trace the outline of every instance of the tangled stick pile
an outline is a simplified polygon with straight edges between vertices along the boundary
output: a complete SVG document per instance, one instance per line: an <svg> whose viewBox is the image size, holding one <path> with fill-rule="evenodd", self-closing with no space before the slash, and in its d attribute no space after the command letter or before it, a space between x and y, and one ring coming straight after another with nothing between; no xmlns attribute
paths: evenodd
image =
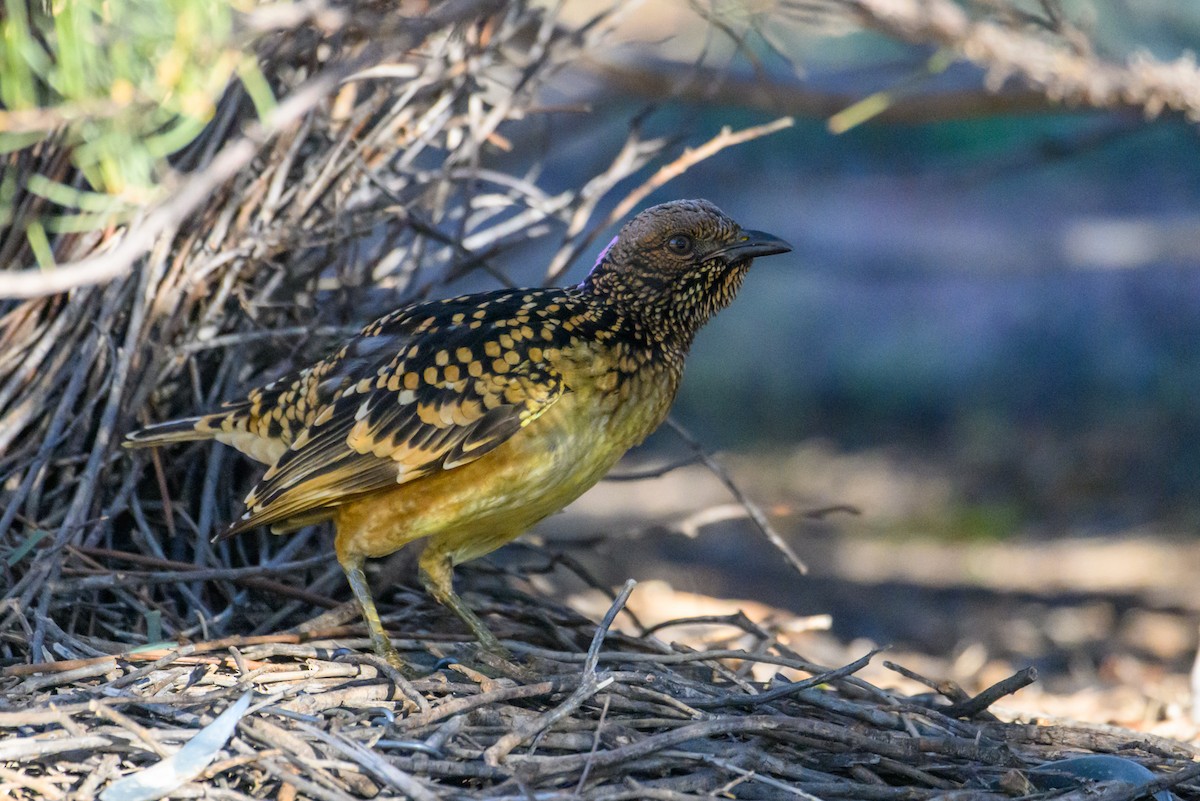
<svg viewBox="0 0 1200 801"><path fill-rule="evenodd" d="M449 636L394 639L403 656L433 671L410 681L369 652L359 624L344 628L325 615L285 634L231 638L189 646L7 671L0 708L0 760L19 762L20 770L0 769L0 784L16 799L90 797L119 776L157 763L246 693L255 691L228 747L199 776L209 797L240 799L252 797L334 799L398 797L417 799L617 799L790 798L998 801L1011 798L1110 801L1140 797L1127 784L1112 783L1064 793L1079 777L1056 785L1053 760L1077 754L1118 755L1123 763L1151 767L1160 778L1142 793L1173 785L1179 798L1200 798L1198 752L1180 743L1105 727L1002 723L986 711L989 704L1031 680L1024 673L973 699L944 686L945 697L910 698L878 689L853 675L868 659L834 670L810 663L744 617L714 621L714 631L740 628L737 648L718 642L701 651L673 644L662 634L624 635L608 631L633 583L629 583L599 628L570 610L517 594L486 607L521 658L515 665L487 658L468 638ZM444 614L421 593L403 593L392 606L404 632L422 628ZM771 665L781 674L766 684L747 678L750 665Z"/></svg>
<svg viewBox="0 0 1200 801"><path fill-rule="evenodd" d="M118 643L227 633L242 629L251 606L246 589L204 585L201 579L228 576L232 565L251 565L252 585L309 600L300 587L322 586L322 559L295 564L295 554L311 554L312 531L286 541L246 538L226 549L207 544L246 491L244 467L221 449L197 448L132 460L117 447L123 431L233 398L254 377L278 374L312 359L367 320L474 270L491 270L494 281L508 282L491 261L530 240L557 233L563 252L574 252L596 205L614 185L667 151L667 140L643 140L634 129L611 165L579 190L547 195L530 178L554 148L508 172L487 165L488 156L512 147L498 130L502 123L538 115L537 96L545 81L605 36L608 13L574 29L526 3L447 2L417 18L398 18L390 4L331 4L305 13L258 40L260 64L281 102L261 123L238 85L228 89L204 134L172 159L178 188L138 219L96 231L55 237L55 271L12 271L8 291L35 296L0 305L0 540L3 544L0 659L40 661L96 655L95 639ZM113 553L191 564L194 574L156 586L132 588L104 577ZM28 186L36 175L68 185L82 180L51 139L11 158ZM15 206L28 220L56 213L49 198L30 192ZM18 267L30 254L29 241L3 237L4 263ZM287 582L266 578L283 568Z"/></svg>

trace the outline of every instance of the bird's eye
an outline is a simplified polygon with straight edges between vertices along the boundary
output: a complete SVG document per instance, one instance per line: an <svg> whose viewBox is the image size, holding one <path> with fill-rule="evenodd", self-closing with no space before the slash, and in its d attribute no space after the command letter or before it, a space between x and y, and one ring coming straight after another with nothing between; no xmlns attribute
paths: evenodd
<svg viewBox="0 0 1200 801"><path fill-rule="evenodd" d="M688 254L692 249L692 241L690 237L683 235L674 235L667 242L667 248L673 253L680 255Z"/></svg>

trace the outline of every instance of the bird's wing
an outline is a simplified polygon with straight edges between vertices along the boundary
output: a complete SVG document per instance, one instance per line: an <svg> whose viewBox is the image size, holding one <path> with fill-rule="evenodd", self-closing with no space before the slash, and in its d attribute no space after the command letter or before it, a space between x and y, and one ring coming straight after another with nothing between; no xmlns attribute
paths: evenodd
<svg viewBox="0 0 1200 801"><path fill-rule="evenodd" d="M226 537L256 526L285 522L337 504L355 496L470 463L489 452L539 416L567 390L562 377L547 361L551 344L537 337L538 320L494 308L474 327L470 308L450 304L425 304L379 320L327 360L311 368L322 387L290 396L321 399L316 407L283 417L308 421L247 497L245 514L221 536Z"/></svg>

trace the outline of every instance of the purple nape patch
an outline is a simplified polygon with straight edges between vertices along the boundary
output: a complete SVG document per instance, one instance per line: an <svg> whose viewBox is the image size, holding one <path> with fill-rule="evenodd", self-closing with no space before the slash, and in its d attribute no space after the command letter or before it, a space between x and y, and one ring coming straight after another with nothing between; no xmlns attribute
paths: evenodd
<svg viewBox="0 0 1200 801"><path fill-rule="evenodd" d="M596 269L605 258L618 240L618 237L614 236L612 240L605 246L598 256L593 266L592 271Z"/></svg>

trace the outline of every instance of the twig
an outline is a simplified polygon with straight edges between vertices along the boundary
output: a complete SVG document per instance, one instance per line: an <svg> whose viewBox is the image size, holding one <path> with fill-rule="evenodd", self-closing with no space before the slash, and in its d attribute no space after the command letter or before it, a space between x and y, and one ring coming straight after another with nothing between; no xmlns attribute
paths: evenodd
<svg viewBox="0 0 1200 801"><path fill-rule="evenodd" d="M732 695L711 701L703 700L692 701L693 705L699 708L712 708L728 706L738 706L755 707L782 698L797 694L809 689L847 677L863 669L880 650L873 649L862 657L842 667L822 673L801 681L787 683L753 695Z"/></svg>
<svg viewBox="0 0 1200 801"><path fill-rule="evenodd" d="M948 0L928 0L922 3L897 3L890 0L844 0L844 5L864 25L905 41L941 45L987 70L989 89L998 90L1010 76L1019 76L1053 101L1102 108L1136 105L1150 118L1166 110L1182 111L1191 120L1200 119L1200 70L1189 55L1168 63L1144 53L1132 56L1126 64L1112 63L1017 28L990 21L974 21L962 7Z"/></svg>
<svg viewBox="0 0 1200 801"><path fill-rule="evenodd" d="M728 147L758 138L793 126L792 117L784 117L765 124L733 132L727 125L714 137L698 147L685 149L684 153L662 167L640 185L629 192L607 216L605 220L581 236L584 218L577 213L568 230L568 240L552 260L546 275L548 281L557 280L570 264L588 247L593 243L598 233L624 217L649 194L697 164ZM622 171L632 172L633 163L643 155L634 145L638 144L635 128L623 152L630 151L627 160L632 163ZM665 142L660 140L653 143L656 149L664 146ZM624 161L619 156L611 172ZM598 201L599 191L589 193Z"/></svg>
<svg viewBox="0 0 1200 801"><path fill-rule="evenodd" d="M965 703L970 697L954 682L945 680L940 681L928 678L906 667L885 659L882 664L886 668L898 673L903 676L924 685L944 696L954 703Z"/></svg>
<svg viewBox="0 0 1200 801"><path fill-rule="evenodd" d="M680 468L688 466L702 460L698 455L694 454L658 467L648 468L640 470L632 470L616 473L611 473L605 476L604 481L617 482L646 480L661 477Z"/></svg>
<svg viewBox="0 0 1200 801"><path fill-rule="evenodd" d="M409 679L385 659L370 653L350 653L337 655L339 659L357 664L369 664L394 683L411 703L412 708L424 713L432 711L428 701L413 686Z"/></svg>
<svg viewBox="0 0 1200 801"><path fill-rule="evenodd" d="M11 676L22 676L40 673L52 673L100 664L113 659L157 661L165 655L163 650L152 650L148 651L131 651L124 654L86 659L67 660L26 665L14 665L0 669L0 675ZM181 646L177 649L173 649L169 653L177 653L179 658L184 658L199 654L225 650L231 646L243 648L249 645L265 643L291 643L300 641L300 635L284 633L251 637L231 637Z"/></svg>
<svg viewBox="0 0 1200 801"><path fill-rule="evenodd" d="M598 677L596 671L602 645L609 629L618 614L624 606L636 585L636 581L629 579L625 584L596 630L586 656L579 687L558 707L505 735L484 752L484 762L491 766L498 766L517 747L571 714L597 692L612 683L612 677Z"/></svg>
<svg viewBox="0 0 1200 801"><path fill-rule="evenodd" d="M941 711L948 716L953 717L971 718L985 710L1002 697L1012 694L1037 680L1037 670L1033 667L1026 667L1011 676L992 685L971 698L956 703Z"/></svg>
<svg viewBox="0 0 1200 801"><path fill-rule="evenodd" d="M758 529L783 556L786 562L801 575L806 575L808 571L807 567L770 523L767 517L760 507L748 498L721 464L711 456L699 441L685 428L672 417L668 417L666 423L697 455L700 460L723 484L745 510L747 515Z"/></svg>
<svg viewBox="0 0 1200 801"><path fill-rule="evenodd" d="M606 696L604 700L594 733L591 748L589 752L589 757L594 757L600 744L601 734L603 730L611 702L611 698ZM580 773L580 777L576 785L575 791L578 796L581 793L587 782L588 777L592 767L592 763L589 759L584 765Z"/></svg>
<svg viewBox="0 0 1200 801"><path fill-rule="evenodd" d="M44 778L28 775L0 765L0 780L8 784L27 788L37 793L37 797L49 801L58 801L66 796L52 782Z"/></svg>
<svg viewBox="0 0 1200 801"><path fill-rule="evenodd" d="M768 123L734 131L728 126L723 127L718 134L698 147L685 149L684 153L670 163L662 167L649 178L625 196L609 214L606 222L606 226L625 217L648 195L702 161L713 156L726 148L747 142L791 127L795 120L788 115Z"/></svg>

